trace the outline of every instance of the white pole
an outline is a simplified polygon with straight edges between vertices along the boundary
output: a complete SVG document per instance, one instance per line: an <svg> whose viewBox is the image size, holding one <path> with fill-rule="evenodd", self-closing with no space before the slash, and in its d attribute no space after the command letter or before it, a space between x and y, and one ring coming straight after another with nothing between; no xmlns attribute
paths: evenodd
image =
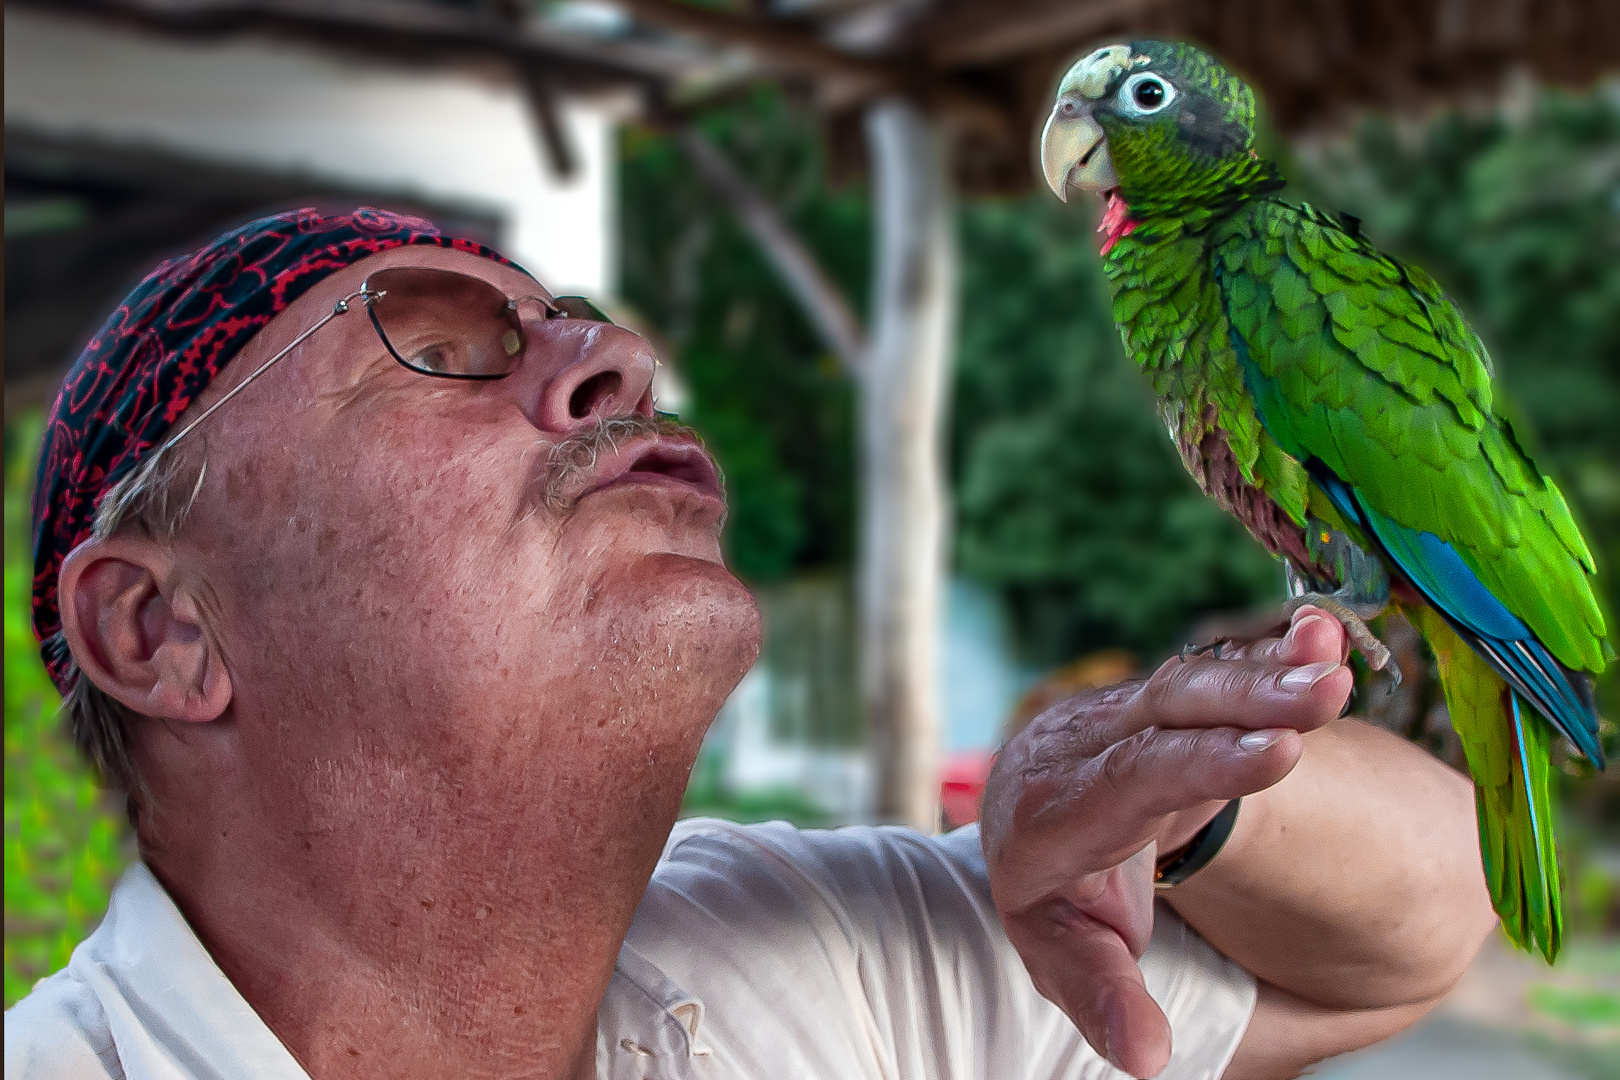
<svg viewBox="0 0 1620 1080"><path fill-rule="evenodd" d="M873 190L876 267L869 348L861 393L862 525L858 578L862 693L874 743L878 817L933 832L938 826L940 717L935 688L936 645L946 513L941 445L950 352L955 327L956 255L946 138L914 104L887 99L869 109L866 128Z"/></svg>

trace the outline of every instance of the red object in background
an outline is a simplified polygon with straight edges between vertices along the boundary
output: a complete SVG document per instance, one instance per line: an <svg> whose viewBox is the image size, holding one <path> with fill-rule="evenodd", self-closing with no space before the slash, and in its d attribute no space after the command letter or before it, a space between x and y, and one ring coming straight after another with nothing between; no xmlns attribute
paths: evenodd
<svg viewBox="0 0 1620 1080"><path fill-rule="evenodd" d="M977 821L986 781L996 755L990 751L965 751L946 755L942 764L940 793L944 829L949 830Z"/></svg>

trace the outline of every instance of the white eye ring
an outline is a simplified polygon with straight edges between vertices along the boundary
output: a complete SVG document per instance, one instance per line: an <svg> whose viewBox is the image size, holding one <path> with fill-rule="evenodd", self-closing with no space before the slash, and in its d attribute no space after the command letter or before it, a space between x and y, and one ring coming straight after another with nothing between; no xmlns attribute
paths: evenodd
<svg viewBox="0 0 1620 1080"><path fill-rule="evenodd" d="M1177 91L1173 84L1163 77L1151 72L1140 72L1127 79L1118 92L1119 110L1131 116L1146 116L1158 113L1170 105L1176 99ZM1152 90L1141 90L1149 83L1160 92L1160 101L1150 104L1143 104L1138 97L1139 92L1151 98Z"/></svg>

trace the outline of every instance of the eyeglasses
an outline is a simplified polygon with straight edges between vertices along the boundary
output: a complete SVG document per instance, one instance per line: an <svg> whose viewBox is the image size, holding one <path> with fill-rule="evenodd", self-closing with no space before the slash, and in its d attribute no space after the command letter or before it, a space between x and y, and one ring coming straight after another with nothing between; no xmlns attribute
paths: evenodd
<svg viewBox="0 0 1620 1080"><path fill-rule="evenodd" d="M331 311L292 340L160 447L152 460L166 452L233 397L332 320L350 311L353 300L360 300L386 350L399 363L414 372L440 378L487 381L506 377L516 369L528 341L519 308L532 301L548 320L562 318L612 324L611 318L583 296L550 297L541 293L512 298L490 282L458 271L416 267L395 267L376 271L363 282L360 289L336 301Z"/></svg>
<svg viewBox="0 0 1620 1080"><path fill-rule="evenodd" d="M442 378L489 380L503 378L514 370L527 345L519 306L531 302L540 308L545 319L564 318L612 324L610 318L585 297L532 295L511 298L488 281L456 271L402 267L379 270L368 278L358 294L383 344L399 363L419 373Z"/></svg>
<svg viewBox="0 0 1620 1080"><path fill-rule="evenodd" d="M528 343L521 306L532 303L541 310L543 320L574 319L612 325L612 319L586 297L533 294L512 298L489 281L462 272L424 267L390 267L371 273L358 290L334 302L332 310L300 334L159 447L143 466L142 472L154 471L159 460L201 423L332 320L352 310L353 301L360 301L385 348L398 363L417 373L438 378L490 381L503 378L515 371ZM143 485L136 483L127 490L131 494Z"/></svg>

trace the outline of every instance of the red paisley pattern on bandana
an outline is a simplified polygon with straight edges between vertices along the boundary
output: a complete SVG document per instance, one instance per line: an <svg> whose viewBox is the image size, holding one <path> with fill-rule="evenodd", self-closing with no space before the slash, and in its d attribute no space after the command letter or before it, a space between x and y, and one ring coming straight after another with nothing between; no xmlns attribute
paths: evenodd
<svg viewBox="0 0 1620 1080"><path fill-rule="evenodd" d="M406 245L425 244L465 251L508 264L504 258L474 241L445 237L426 220L363 207L350 214L326 216L307 208L267 217L230 232L196 252L169 260L149 274L108 318L71 367L47 421L32 509L34 529L33 625L52 679L64 695L70 688L68 651L49 643L61 628L57 586L62 560L90 535L98 503L111 487L136 469L182 414L254 334L301 295L330 274L375 253Z"/></svg>

